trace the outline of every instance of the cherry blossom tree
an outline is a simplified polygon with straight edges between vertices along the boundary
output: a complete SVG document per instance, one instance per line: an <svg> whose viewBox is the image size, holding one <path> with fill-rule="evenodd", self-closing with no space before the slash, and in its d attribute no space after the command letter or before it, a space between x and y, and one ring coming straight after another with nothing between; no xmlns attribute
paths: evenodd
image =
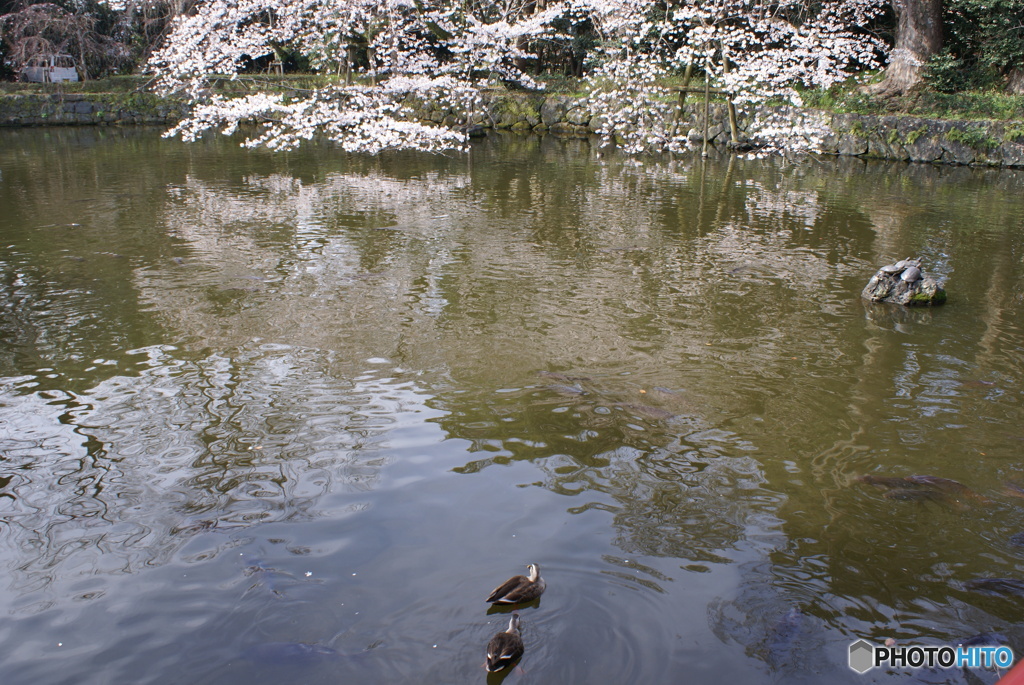
<svg viewBox="0 0 1024 685"><path fill-rule="evenodd" d="M595 111L606 116L600 132L623 142L628 149L679 149L687 144L678 138L672 113L675 93L661 84L690 67L703 71L708 86L735 104L775 101L801 105L798 88L826 88L850 78L858 72L878 66L886 50L883 43L863 28L884 9L882 0L786 0L778 3L759 0L689 0L669 5L665 13L654 13L652 4L634 0L620 0L616 8L605 0L594 11L600 12L608 38L604 47L605 62L592 77L594 93L590 100ZM779 121L765 121L758 143L784 147L813 148L823 130L812 123L813 117L803 117L789 125Z"/></svg>
<svg viewBox="0 0 1024 685"><path fill-rule="evenodd" d="M383 0L203 0L190 16L180 17L164 47L150 60L164 92L185 93L194 104L191 115L168 133L191 141L211 129L233 134L246 121L259 123L259 129L244 144L287 150L315 136L324 136L351 150L374 152L395 147L435 151L460 147L465 135L455 128L419 123L407 105L416 99L438 101L464 115L479 105L482 85L494 80L540 88L523 70L530 46L567 38L552 26L587 26L598 35L597 63L587 81L590 108L602 117L598 132L631 150L680 148L688 143L674 125L674 92L663 85L673 77L696 68L732 103L759 103L773 98L798 103L797 86L825 88L879 62L885 47L862 28L880 11L882 0L569 0L554 3L537 0ZM286 47L308 56L313 66L325 73L344 72L350 78L306 91L234 93L210 87L216 78L237 79L246 62ZM764 138L784 139L786 127L773 124L763 126ZM810 125L804 122L791 125L808 145Z"/></svg>
<svg viewBox="0 0 1024 685"><path fill-rule="evenodd" d="M440 101L468 112L478 100L480 80L498 78L537 88L537 84L515 65L523 57L524 38L545 35L558 9L523 11L523 7L488 5L479 9L462 5L400 0L212 0L199 5L195 14L180 19L164 47L149 62L159 75L161 91L185 93L196 103L191 115L168 133L191 140L213 128L232 134L242 122L255 121L261 124L259 133L247 139L245 145L287 150L317 135L332 139L348 149L374 153L388 148L410 148L435 151L461 146L465 135L451 128L425 125L414 121L406 104L412 98ZM245 61L271 53L285 45L310 56L314 66L326 71L339 64L352 65L353 48L364 47L365 61L356 80L288 94L257 93L232 96L210 90L212 78L237 78Z"/></svg>

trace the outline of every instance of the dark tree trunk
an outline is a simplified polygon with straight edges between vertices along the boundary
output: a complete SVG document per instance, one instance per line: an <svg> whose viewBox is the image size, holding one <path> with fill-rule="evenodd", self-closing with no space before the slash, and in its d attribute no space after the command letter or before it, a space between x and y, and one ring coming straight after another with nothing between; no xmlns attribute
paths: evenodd
<svg viewBox="0 0 1024 685"><path fill-rule="evenodd" d="M523 17L527 17L533 14L538 8L538 4L542 6L538 9L543 9L544 2L543 0L539 3L535 0L531 0L522 7L522 13ZM524 36L517 39L516 48L524 52L527 50L529 42ZM513 61L518 70L525 72L527 65L526 60L517 57Z"/></svg>
<svg viewBox="0 0 1024 685"><path fill-rule="evenodd" d="M891 0L897 18L896 43L882 81L867 88L869 93L890 97L903 95L921 82L923 68L928 60L942 49L942 0Z"/></svg>

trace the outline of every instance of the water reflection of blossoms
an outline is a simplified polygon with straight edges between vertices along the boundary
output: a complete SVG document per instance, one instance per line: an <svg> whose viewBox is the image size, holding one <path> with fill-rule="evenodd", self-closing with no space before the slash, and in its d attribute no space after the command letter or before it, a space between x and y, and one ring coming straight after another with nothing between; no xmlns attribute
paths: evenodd
<svg viewBox="0 0 1024 685"><path fill-rule="evenodd" d="M532 462L543 477L532 485L569 497L569 513L607 512L617 533L612 542L627 554L672 557L688 562L693 569L707 570L709 564L729 563L731 551L740 546L753 521L771 517L779 497L767 489L757 461L748 456L756 447L731 432L714 427L696 411L691 394L658 387L638 394L635 388L614 379L568 377L568 386L560 374L545 374L536 385L517 392L504 392L467 416L459 406L440 421L451 434L469 440L480 457L454 470L467 475L495 465L523 459ZM541 427L546 440L525 440L518 436L530 427Z"/></svg>
<svg viewBox="0 0 1024 685"><path fill-rule="evenodd" d="M31 551L16 583L28 583L36 590L60 576L63 564L83 564L83 555L93 557L92 566L118 573L167 562L193 535L214 530L229 535L261 523L314 519L327 511L334 518L363 509L361 494L376 487L389 436L398 416L423 404L415 386L371 370L352 380L337 379L328 354L279 346L254 345L229 358L216 354L191 361L171 349L151 348L134 351L137 374L116 376L79 395L49 391L25 394L33 382L28 378L3 388L4 394L17 393L20 400L0 408L0 423L6 428L0 441L6 464L17 475L5 482L5 543Z"/></svg>

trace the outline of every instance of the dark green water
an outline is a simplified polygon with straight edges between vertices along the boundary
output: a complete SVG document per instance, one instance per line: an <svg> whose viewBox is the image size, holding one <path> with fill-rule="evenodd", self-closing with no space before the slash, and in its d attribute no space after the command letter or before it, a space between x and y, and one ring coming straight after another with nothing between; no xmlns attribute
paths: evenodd
<svg viewBox="0 0 1024 685"><path fill-rule="evenodd" d="M484 645L509 619L483 602L494 585L539 562L549 587L538 605L521 608L526 655L508 683L899 682L994 682L996 674L876 669L861 677L846 667L848 645L857 639L936 645L995 630L1024 654L1024 599L986 595L963 585L978 577L1024 578L1024 549L1009 539L1024 529L1024 504L1006 485L1024 484L1024 173L824 159L792 163L730 159L630 162L580 142L521 136L476 142L468 155L352 157L324 148L280 155L246 152L221 139L188 146L134 129L0 130L0 679L7 685L110 683L485 683ZM906 311L863 303L858 293L878 266L912 254L945 280L951 301L942 309ZM978 495L905 501L855 479L865 476L931 475L960 481Z"/></svg>

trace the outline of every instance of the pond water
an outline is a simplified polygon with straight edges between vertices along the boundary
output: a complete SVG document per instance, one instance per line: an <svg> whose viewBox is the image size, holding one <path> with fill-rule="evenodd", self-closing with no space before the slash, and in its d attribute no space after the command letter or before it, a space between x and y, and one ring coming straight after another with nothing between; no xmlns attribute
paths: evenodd
<svg viewBox="0 0 1024 685"><path fill-rule="evenodd" d="M973 588L974 578L1024 578L1024 438L1024 173L841 160L652 159L632 162L582 140L504 136L474 142L466 155L352 157L323 146L286 154L243 151L223 137L187 146L148 130L82 129L0 131L0 650L7 685L110 683L542 683L895 682L995 682L997 673L877 668L859 676L846 666L851 642L948 645L984 632L1024 654L1024 599ZM538 562L549 587L539 602L519 607L526 651L518 669L488 677L483 669L485 644L510 618L483 602L492 587ZM862 302L860 291L878 266L914 254L945 281L950 301L942 308L907 310ZM883 487L858 480L917 475L951 479L966 487Z"/></svg>

